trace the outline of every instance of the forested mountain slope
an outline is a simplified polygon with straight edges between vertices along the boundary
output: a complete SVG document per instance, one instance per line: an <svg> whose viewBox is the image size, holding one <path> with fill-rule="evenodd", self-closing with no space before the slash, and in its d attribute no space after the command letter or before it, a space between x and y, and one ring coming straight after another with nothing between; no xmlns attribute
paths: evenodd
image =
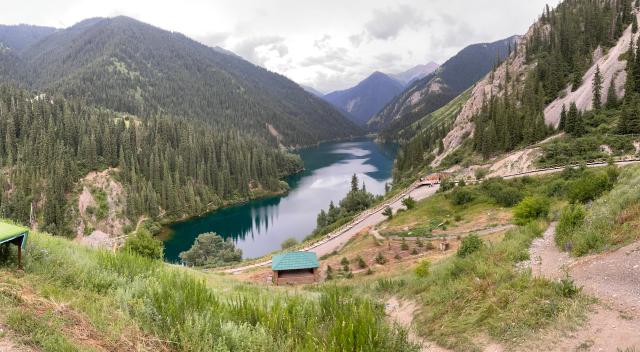
<svg viewBox="0 0 640 352"><path fill-rule="evenodd" d="M352 88L327 94L323 98L339 109L347 112L346 116L359 125L366 125L370 118L376 114L381 108L403 90L403 84L399 81L381 72L375 72Z"/></svg>
<svg viewBox="0 0 640 352"><path fill-rule="evenodd" d="M477 44L466 47L442 65L434 72L426 77L414 82L370 120L368 125L370 130L380 130L381 137L387 139L393 139L398 131L446 104L476 82L492 69L497 63L507 56L510 47L514 44L517 37L515 36L492 43Z"/></svg>
<svg viewBox="0 0 640 352"><path fill-rule="evenodd" d="M271 148L266 148L263 141L231 131L221 131L204 122L160 117L139 119L89 107L79 99L68 100L44 95L36 96L8 86L0 86L0 148L0 216L24 223L29 223L31 205L39 227L57 234L75 234L71 221L77 212L74 203L75 184L90 171L112 168L114 178L123 186L126 202L122 206L124 212L118 218L135 223L140 216L156 217L163 212L173 218L197 214L230 200L242 200L257 195L281 191L286 187L278 178L300 170L302 166L299 157Z"/></svg>
<svg viewBox="0 0 640 352"><path fill-rule="evenodd" d="M57 30L56 28L20 24L22 25L0 25L0 43L4 46L19 52L43 39Z"/></svg>
<svg viewBox="0 0 640 352"><path fill-rule="evenodd" d="M361 131L327 103L308 93L287 78L254 65L238 57L207 47L180 34L163 30L126 17L88 19L64 30L57 31L22 51L20 57L26 69L25 83L34 89L63 94L70 97L84 97L91 104L143 116L166 115L191 118L209 122L223 129L234 129L271 139L270 135L277 135L280 142L286 145L308 145L324 140L358 135Z"/></svg>
<svg viewBox="0 0 640 352"><path fill-rule="evenodd" d="M545 123L556 127L560 117L545 111L546 107L559 97L566 100L568 110L571 102L579 101L575 92L583 85L591 86L596 66L604 60L622 61L612 66L611 78L617 71L618 86L625 77L618 70L625 65L625 56L615 55L616 47L630 42L628 37L637 18L632 9L632 0L618 0L595 2L580 0L567 0L554 9L547 8L537 23L533 25L516 50L503 64L477 84L472 95L457 118L454 128L444 139L445 155L456 148L473 132L476 143L475 149L486 155L498 152L511 150L517 146L539 140L546 136ZM603 50L609 51L612 47L611 55L601 56ZM592 105L582 103L582 108L587 109Z"/></svg>
<svg viewBox="0 0 640 352"><path fill-rule="evenodd" d="M629 57L636 57L629 51L631 35L637 30L637 11L632 0L591 1L581 0L566 0L554 8L546 7L539 19L519 42L507 59L476 84L460 110L452 126L443 139L441 130L425 131L405 146L400 154L402 169L395 171L397 175L410 174L412 169L422 168L427 164L438 165L449 156L448 164L472 153L487 158L535 143L554 132L555 128L568 131L570 139L592 133L599 136L587 144L598 147L607 134L616 134L621 131L616 127L626 107L630 111L634 109L633 104L623 104L621 112L618 104L628 75L624 70ZM567 130L561 121L561 115L570 120L579 120L580 130L576 135L572 128ZM599 107L595 106L595 76L598 80ZM566 143L579 145L584 149L586 141L577 140ZM587 116L583 112L594 109Z"/></svg>

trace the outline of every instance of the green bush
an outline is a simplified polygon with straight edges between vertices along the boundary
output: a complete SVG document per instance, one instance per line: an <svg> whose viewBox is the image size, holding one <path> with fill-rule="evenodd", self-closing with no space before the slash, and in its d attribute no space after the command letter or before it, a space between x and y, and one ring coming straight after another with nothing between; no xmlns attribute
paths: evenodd
<svg viewBox="0 0 640 352"><path fill-rule="evenodd" d="M282 242L281 247L284 250L294 247L299 244L298 240L295 238L291 237Z"/></svg>
<svg viewBox="0 0 640 352"><path fill-rule="evenodd" d="M508 184L501 178L493 178L483 182L480 187L481 191L495 201L499 205L505 207L512 207L519 203L524 197L521 190Z"/></svg>
<svg viewBox="0 0 640 352"><path fill-rule="evenodd" d="M483 243L481 239L476 235L472 234L463 239L461 244L457 252L457 256L463 258L474 253L478 251L483 247Z"/></svg>
<svg viewBox="0 0 640 352"><path fill-rule="evenodd" d="M470 190L466 188L457 188L452 192L451 196L451 200L452 204L457 205L462 205L467 204L471 202L475 199L475 194Z"/></svg>
<svg viewBox="0 0 640 352"><path fill-rule="evenodd" d="M568 197L570 202L574 203L577 202L585 203L594 200L607 191L611 190L615 181L610 180L609 175L605 173L601 173L594 175L589 173L578 179L572 182L569 186Z"/></svg>
<svg viewBox="0 0 640 352"><path fill-rule="evenodd" d="M555 243L561 248L565 250L570 249L567 247L572 245L571 241L571 237L574 231L583 223L585 216L585 210L583 206L579 204L571 204L564 208L560 217L556 230Z"/></svg>
<svg viewBox="0 0 640 352"><path fill-rule="evenodd" d="M163 243L152 236L148 230L142 228L128 237L124 244L123 250L151 259L163 259Z"/></svg>
<svg viewBox="0 0 640 352"><path fill-rule="evenodd" d="M242 258L242 251L236 248L234 244L230 240L226 241L220 236L214 233L205 233L199 235L195 240L191 248L187 251L180 253L180 259L188 265L193 266L205 266L212 267L225 265L239 262Z"/></svg>
<svg viewBox="0 0 640 352"><path fill-rule="evenodd" d="M359 255L356 260L357 260L358 266L361 269L367 268L367 265L365 261L362 256Z"/></svg>
<svg viewBox="0 0 640 352"><path fill-rule="evenodd" d="M550 209L550 203L549 199L543 196L535 195L524 198L515 208L514 211L514 217L517 224L523 225L531 221L547 217Z"/></svg>
<svg viewBox="0 0 640 352"><path fill-rule="evenodd" d="M428 276L430 272L431 265L430 261L426 260L423 260L419 262L415 269L415 272L418 277L423 278Z"/></svg>
<svg viewBox="0 0 640 352"><path fill-rule="evenodd" d="M415 208L417 202L413 198L409 196L410 197L407 197L402 200L402 204L406 207L407 210L410 210Z"/></svg>
<svg viewBox="0 0 640 352"><path fill-rule="evenodd" d="M387 260L381 252L378 252L378 253L375 258L375 262L380 265L384 265L387 261Z"/></svg>
<svg viewBox="0 0 640 352"><path fill-rule="evenodd" d="M385 216L389 219L392 219L393 217L393 211L391 207L390 206L386 206L382 213Z"/></svg>

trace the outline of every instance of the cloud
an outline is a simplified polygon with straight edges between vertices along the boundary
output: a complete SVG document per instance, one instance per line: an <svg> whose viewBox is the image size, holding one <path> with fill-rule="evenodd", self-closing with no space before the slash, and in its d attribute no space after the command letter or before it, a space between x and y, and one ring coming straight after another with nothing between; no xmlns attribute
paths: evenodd
<svg viewBox="0 0 640 352"><path fill-rule="evenodd" d="M364 25L367 32L373 39L387 40L396 38L401 31L406 28L416 29L428 23L421 16L417 10L407 5L399 5L396 9L388 8L384 10L380 9L373 10L373 18Z"/></svg>
<svg viewBox="0 0 640 352"><path fill-rule="evenodd" d="M357 48L361 45L365 38L366 34L365 32L361 32L360 34L357 34L349 36L349 38L348 38L352 45Z"/></svg>
<svg viewBox="0 0 640 352"><path fill-rule="evenodd" d="M275 58L281 58L287 55L289 51L288 45L284 44L285 38L278 36L261 36L257 37L253 37L242 40L233 48L236 53L254 64L263 65L270 59Z"/></svg>
<svg viewBox="0 0 640 352"><path fill-rule="evenodd" d="M383 53L381 54L375 56L375 57L377 64L381 66L381 67L385 67L393 65L397 62L402 60L404 58L400 55L395 53Z"/></svg>
<svg viewBox="0 0 640 352"><path fill-rule="evenodd" d="M231 35L231 33L227 32L221 32L217 33L214 33L196 37L196 40L208 46L212 47L219 46L223 46L225 42Z"/></svg>

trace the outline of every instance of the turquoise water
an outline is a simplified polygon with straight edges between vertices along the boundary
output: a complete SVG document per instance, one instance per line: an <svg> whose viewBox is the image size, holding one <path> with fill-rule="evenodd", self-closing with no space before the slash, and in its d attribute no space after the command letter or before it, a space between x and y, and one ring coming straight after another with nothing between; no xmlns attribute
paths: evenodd
<svg viewBox="0 0 640 352"><path fill-rule="evenodd" d="M299 151L305 166L305 171L287 179L291 189L287 195L252 201L242 205L222 209L203 216L168 226L172 233L165 243L165 256L168 261L179 261L179 253L189 249L198 235L207 232L215 232L226 238L231 238L242 251L244 259L258 257L278 249L285 239L292 237L302 240L314 230L316 223L316 217L321 209L327 209L329 202L333 200L337 204L348 192L352 175L356 173L361 182L365 181L367 190L375 194L384 194L384 185L391 179L391 171L396 149L395 145L379 145L367 139L344 142L325 143L315 147L306 148Z"/></svg>

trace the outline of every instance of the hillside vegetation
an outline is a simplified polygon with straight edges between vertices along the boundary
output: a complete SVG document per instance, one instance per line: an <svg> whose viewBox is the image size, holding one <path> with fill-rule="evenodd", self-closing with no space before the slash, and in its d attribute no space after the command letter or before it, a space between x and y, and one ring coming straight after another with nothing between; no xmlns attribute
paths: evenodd
<svg viewBox="0 0 640 352"><path fill-rule="evenodd" d="M9 328L19 341L46 351L86 351L98 344L102 349L127 351L131 349L193 351L343 351L347 350L370 351L417 351L407 340L404 332L385 324L383 306L354 295L348 289L322 285L310 291L293 292L237 283L226 277L210 276L146 259L125 252L113 253L85 248L63 239L36 232L30 235L24 273L18 281L6 267L0 277L0 323ZM72 331L83 327L93 331L93 340L82 340ZM59 305L65 305L65 311L55 310ZM84 321L84 327L73 326Z"/></svg>
<svg viewBox="0 0 640 352"><path fill-rule="evenodd" d="M39 227L59 235L73 233L71 220L77 210L72 206L74 198L68 194L74 192L76 183L91 171L115 168L114 176L124 186L126 201L124 213L116 215L134 222L142 215L156 217L163 211L173 218L197 213L222 205L227 201L240 200L286 189L280 178L300 170L302 166L300 158L282 151L265 147L261 141L229 131L220 131L205 123L165 118L139 119L89 107L79 100L68 100L57 97L35 97L22 90L3 85L0 89L0 130L5 131L0 141L0 168L6 171L0 174L0 215L28 224L32 203Z"/></svg>
<svg viewBox="0 0 640 352"><path fill-rule="evenodd" d="M397 133L402 129L445 105L480 79L509 54L510 48L516 41L516 36L491 43L474 44L465 48L448 60L435 71L429 75L413 83L387 105L375 116L368 123L370 130L380 131L380 135L385 139L394 139Z"/></svg>
<svg viewBox="0 0 640 352"><path fill-rule="evenodd" d="M254 65L240 58L203 45L180 34L163 30L127 17L88 19L68 28L56 31L18 52L20 73L0 79L14 78L33 89L71 97L83 97L90 104L145 117L164 115L181 118L185 117L213 123L217 128L255 134L274 143L280 142L286 145L307 145L330 139L348 137L362 132L327 103L308 93L289 79ZM279 135L274 138L269 126Z"/></svg>

